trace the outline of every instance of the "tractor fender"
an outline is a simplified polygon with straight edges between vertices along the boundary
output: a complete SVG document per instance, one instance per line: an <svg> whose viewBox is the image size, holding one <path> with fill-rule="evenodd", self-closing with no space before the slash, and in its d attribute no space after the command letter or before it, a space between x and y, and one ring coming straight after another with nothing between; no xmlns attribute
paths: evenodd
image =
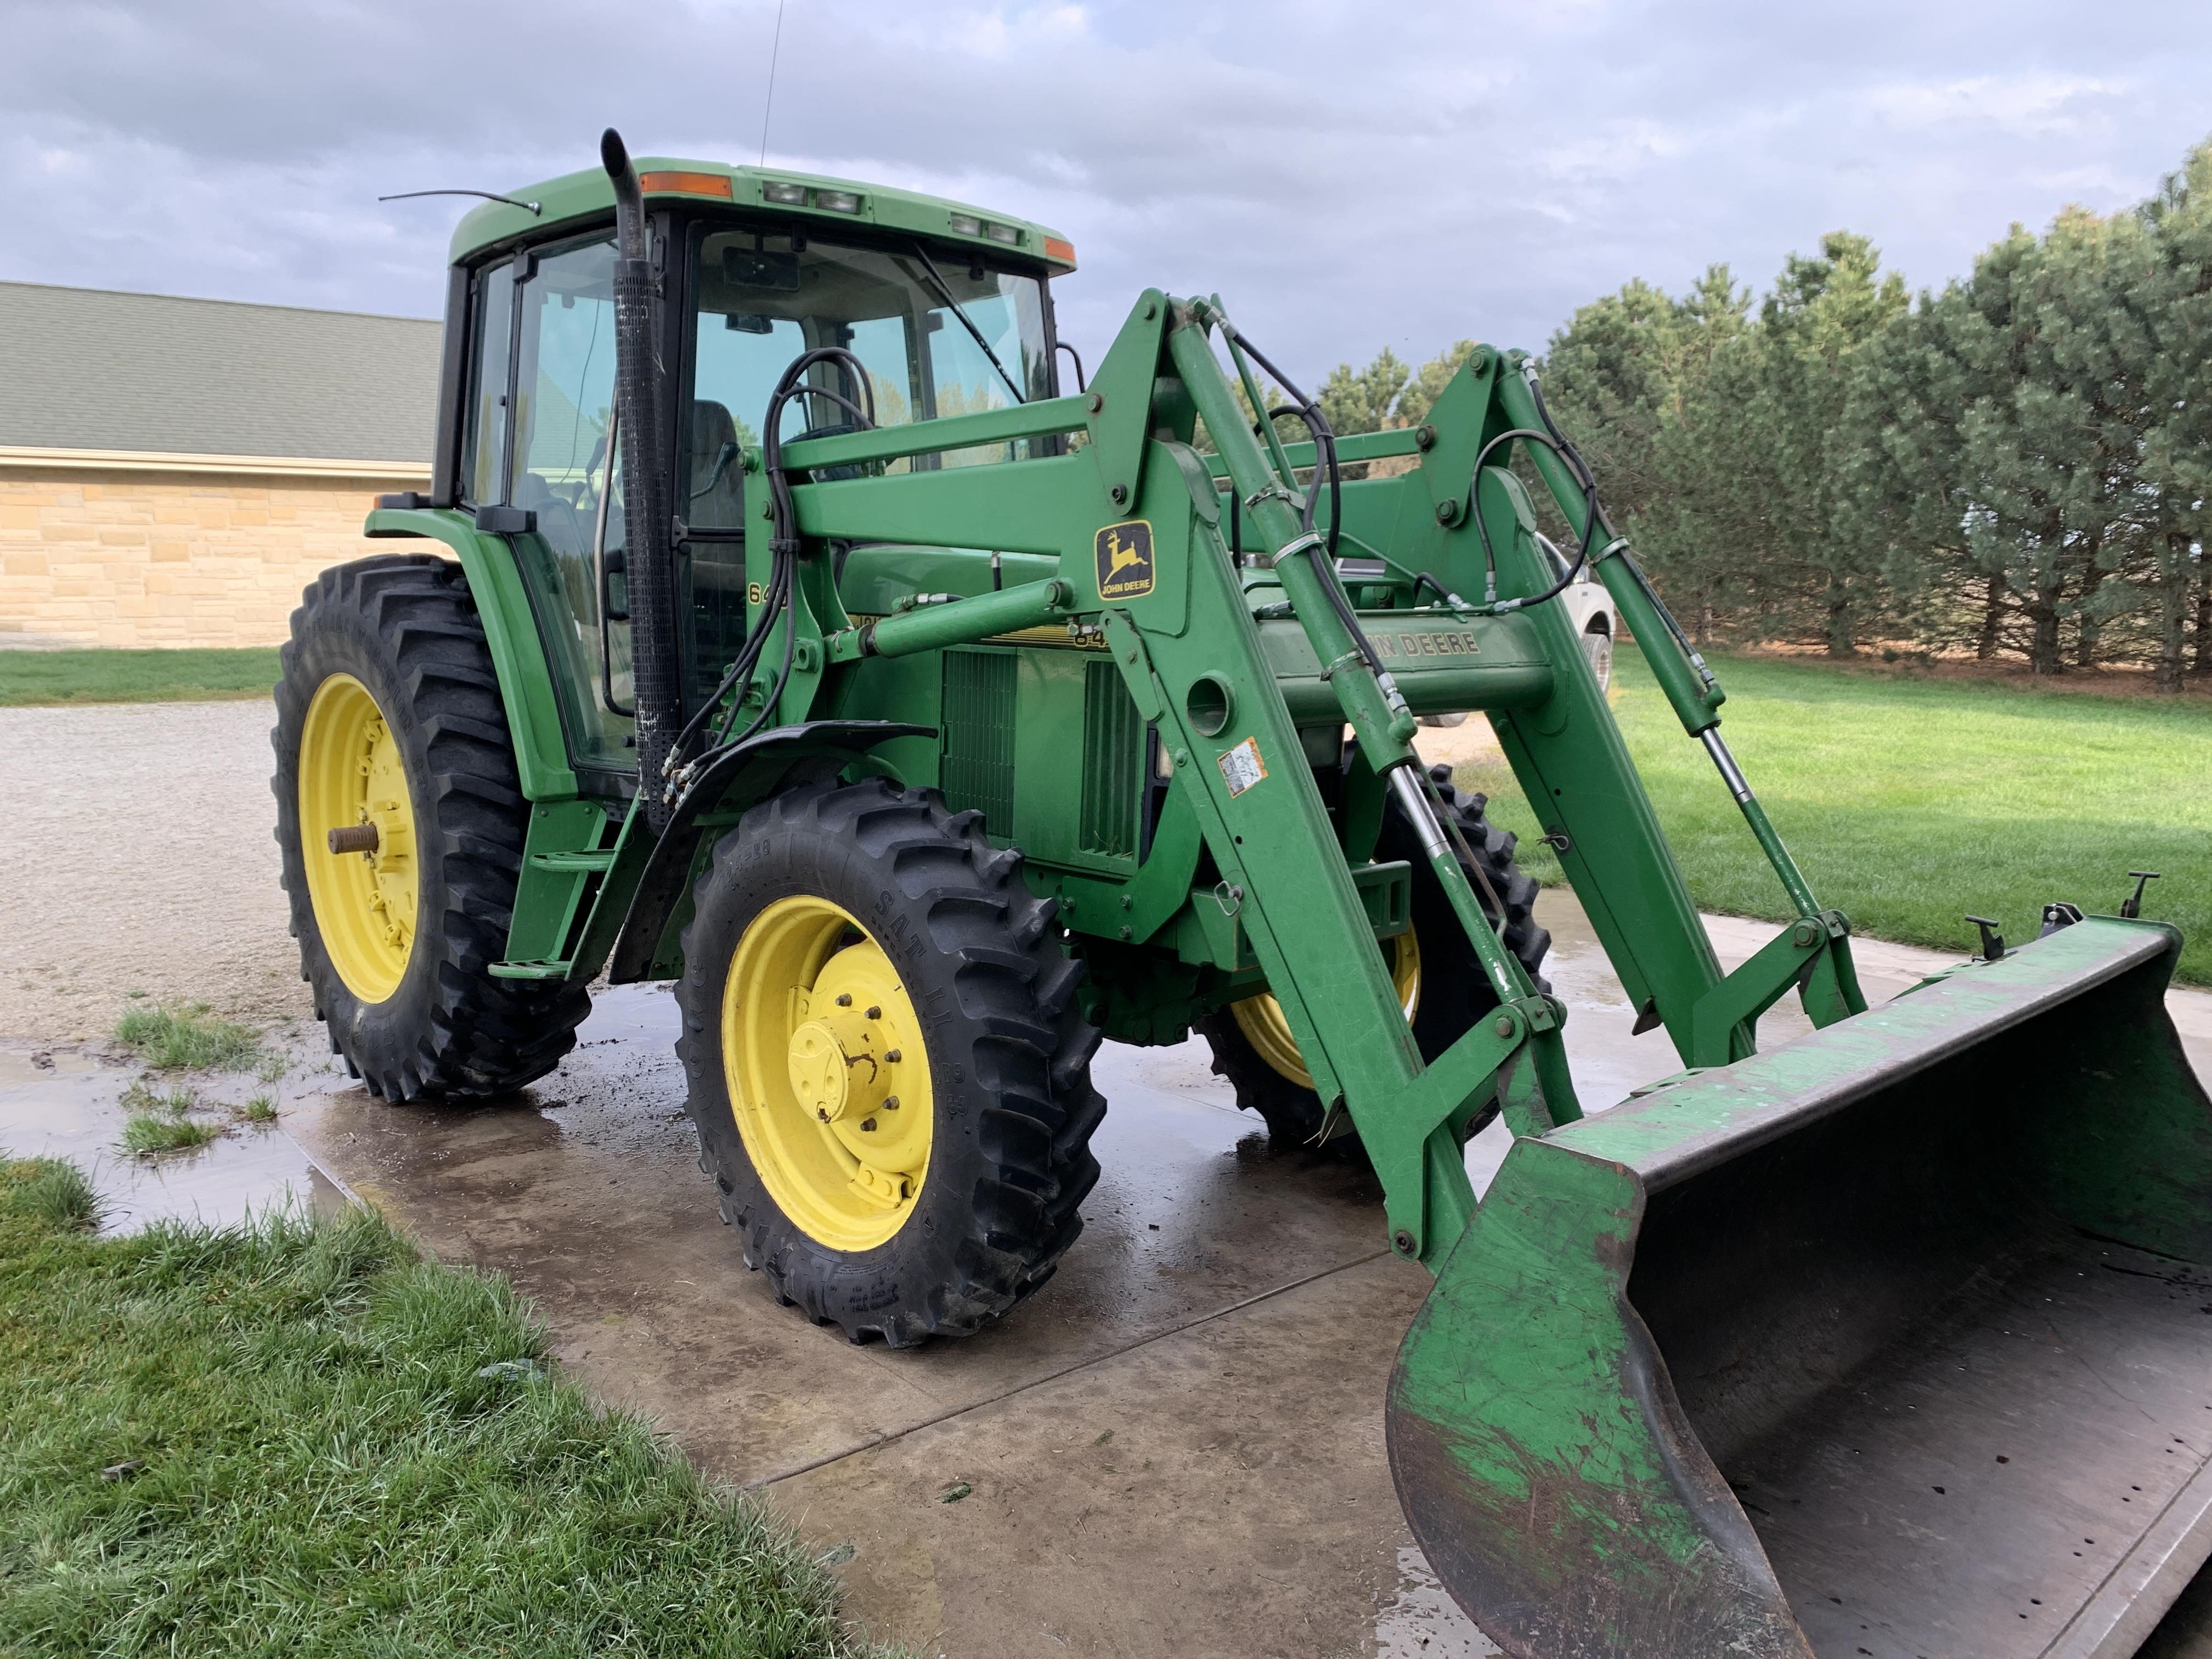
<svg viewBox="0 0 2212 1659"><path fill-rule="evenodd" d="M690 881L700 842L708 830L702 818L741 811L793 785L835 776L879 744L894 738L936 736L936 728L893 721L830 719L777 728L717 753L676 808L648 854L611 954L606 975L612 984L654 977L656 963L674 962L676 935L688 916Z"/></svg>

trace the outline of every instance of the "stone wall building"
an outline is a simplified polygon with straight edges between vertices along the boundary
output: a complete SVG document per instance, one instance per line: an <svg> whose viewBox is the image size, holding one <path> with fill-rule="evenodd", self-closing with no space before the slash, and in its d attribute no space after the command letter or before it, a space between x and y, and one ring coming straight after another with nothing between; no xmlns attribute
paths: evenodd
<svg viewBox="0 0 2212 1659"><path fill-rule="evenodd" d="M426 488L433 441L441 324L432 321L0 282L0 647L268 646L282 641L301 591L323 568L376 550L360 532L378 492Z"/></svg>

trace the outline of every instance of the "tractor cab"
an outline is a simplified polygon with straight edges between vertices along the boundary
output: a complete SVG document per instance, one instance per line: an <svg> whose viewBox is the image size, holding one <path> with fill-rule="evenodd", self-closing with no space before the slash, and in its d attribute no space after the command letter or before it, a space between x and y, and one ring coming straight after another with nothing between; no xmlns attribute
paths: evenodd
<svg viewBox="0 0 2212 1659"><path fill-rule="evenodd" d="M781 418L783 441L1048 400L1058 392L1049 277L1073 268L1073 247L1042 227L908 194L836 180L693 161L644 161L639 170L661 302L658 308L661 443L671 498L682 690L687 715L712 693L744 640L748 482L757 483L763 413L780 376L804 352L840 347L848 358L816 364ZM461 507L511 539L550 660L570 765L604 792L623 793L636 765L625 550L624 453L616 410L615 204L605 173L595 169L541 186L530 206L491 203L466 217L454 237L437 464L429 506ZM1017 440L874 465L872 473L958 466L1058 452L1060 438Z"/></svg>

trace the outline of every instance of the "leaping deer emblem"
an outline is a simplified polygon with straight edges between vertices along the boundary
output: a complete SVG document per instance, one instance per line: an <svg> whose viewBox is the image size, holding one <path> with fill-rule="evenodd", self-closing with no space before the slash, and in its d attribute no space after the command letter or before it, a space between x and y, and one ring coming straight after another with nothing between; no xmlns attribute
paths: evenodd
<svg viewBox="0 0 2212 1659"><path fill-rule="evenodd" d="M1108 545L1109 560L1108 580L1114 580L1123 569L1144 565L1147 562L1146 551L1133 540L1125 544L1118 528L1110 532Z"/></svg>

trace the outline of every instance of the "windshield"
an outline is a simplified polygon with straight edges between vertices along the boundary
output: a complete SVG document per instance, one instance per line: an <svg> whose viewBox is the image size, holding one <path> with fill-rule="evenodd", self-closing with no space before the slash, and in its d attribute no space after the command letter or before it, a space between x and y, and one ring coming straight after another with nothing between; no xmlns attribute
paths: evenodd
<svg viewBox="0 0 2212 1659"><path fill-rule="evenodd" d="M757 444L766 405L778 377L803 350L839 345L855 354L868 373L867 397L833 365L818 365L809 379L872 410L878 426L997 409L1052 395L1041 280L993 269L963 251L844 247L804 234L715 229L699 240L694 287L696 313L688 521L696 528L738 527L730 447ZM850 428L853 416L830 397L801 396L786 406L782 437ZM892 462L890 471L1024 459L1032 452L1028 440Z"/></svg>

